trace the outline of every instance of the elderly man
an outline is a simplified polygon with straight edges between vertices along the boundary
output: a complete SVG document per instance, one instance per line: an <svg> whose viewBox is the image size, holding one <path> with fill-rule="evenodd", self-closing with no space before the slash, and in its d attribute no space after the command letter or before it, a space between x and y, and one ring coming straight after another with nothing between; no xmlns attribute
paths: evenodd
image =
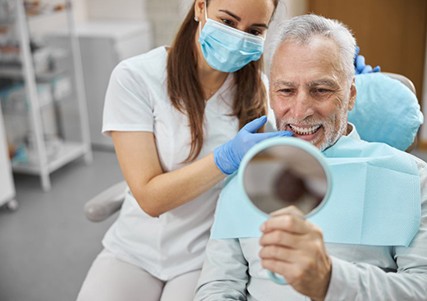
<svg viewBox="0 0 427 301"><path fill-rule="evenodd" d="M361 141L354 126L347 122L348 112L353 108L356 96L353 63L355 40L350 31L342 23L314 15L294 17L283 25L277 39L271 65L270 80L270 97L279 130L291 130L296 137L312 143L328 157L339 156L344 150L356 158L362 157L367 165L374 166L377 174L386 176L388 180L376 179L376 194L368 194L359 201L378 205L384 212L366 209L352 212L353 204L346 204L346 195L341 195L344 208L342 214L361 218L362 223L374 215L374 224L362 225L367 232L378 232L372 240L361 237L345 237L346 230L352 227L331 214L329 220L322 226L330 226L327 232L323 232L323 227L303 218L301 212L293 206L274 212L262 226L259 237L251 237L251 233L244 233L223 239L215 231L217 223L224 223L221 216L225 211L219 207L239 201L232 192L239 188L236 181L230 180L221 195L212 232L212 236L207 248L205 262L199 282L195 300L309 300L376 300L427 300L427 170L424 162L408 154L379 143L370 143ZM391 195L390 205L393 211L399 211L406 207L408 222L397 226L403 229L400 233L408 243L401 242L390 229L397 229L392 217L386 215L388 200L381 199L381 195ZM360 183L358 173L339 178L342 183L354 188ZM269 279L267 269L282 276L288 284L279 285ZM235 220L247 224L241 212L235 212ZM334 232L344 232L342 238L326 240L336 236ZM407 192L406 186L411 186L412 195L400 195ZM399 161L399 166L388 166Z"/></svg>

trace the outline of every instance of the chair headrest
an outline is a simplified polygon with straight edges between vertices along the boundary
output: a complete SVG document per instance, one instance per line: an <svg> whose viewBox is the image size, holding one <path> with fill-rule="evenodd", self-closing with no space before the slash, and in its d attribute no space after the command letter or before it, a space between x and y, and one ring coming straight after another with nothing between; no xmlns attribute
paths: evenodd
<svg viewBox="0 0 427 301"><path fill-rule="evenodd" d="M363 140L373 142L382 142L401 150L406 150L413 143L419 128L422 124L424 119L416 95L406 86L399 81L381 73L364 74L356 75L356 82L357 96L355 105L352 111L349 112L349 122L353 123L356 127L358 132Z"/></svg>

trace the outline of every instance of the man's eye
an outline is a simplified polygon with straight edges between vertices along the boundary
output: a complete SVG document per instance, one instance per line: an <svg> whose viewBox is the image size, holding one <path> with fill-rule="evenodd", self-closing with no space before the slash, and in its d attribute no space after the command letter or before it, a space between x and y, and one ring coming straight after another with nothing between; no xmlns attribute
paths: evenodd
<svg viewBox="0 0 427 301"><path fill-rule="evenodd" d="M334 92L329 89L319 88L316 89L313 89L312 92L313 94L318 95L323 95L328 94Z"/></svg>
<svg viewBox="0 0 427 301"><path fill-rule="evenodd" d="M287 88L283 88L285 89L280 89L278 92L281 94L287 95L291 95L294 91L293 89Z"/></svg>

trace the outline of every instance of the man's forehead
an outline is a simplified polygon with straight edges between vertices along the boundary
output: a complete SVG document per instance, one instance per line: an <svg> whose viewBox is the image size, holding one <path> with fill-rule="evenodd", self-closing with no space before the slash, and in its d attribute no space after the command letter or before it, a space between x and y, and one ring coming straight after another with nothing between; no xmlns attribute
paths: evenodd
<svg viewBox="0 0 427 301"><path fill-rule="evenodd" d="M323 85L334 86L346 76L339 62L337 49L335 43L328 41L324 43L320 40L315 43L302 44L292 41L285 41L277 50L271 65L270 81L280 84L299 85L306 85L310 86L319 85Z"/></svg>
<svg viewBox="0 0 427 301"><path fill-rule="evenodd" d="M325 64L333 64L337 63L339 55L338 47L335 42L330 39L321 39L318 37L314 37L313 39L305 43L298 42L293 40L287 40L281 43L277 49L272 61L272 65L291 64L299 64L303 63L310 64L314 64L317 62L321 62Z"/></svg>

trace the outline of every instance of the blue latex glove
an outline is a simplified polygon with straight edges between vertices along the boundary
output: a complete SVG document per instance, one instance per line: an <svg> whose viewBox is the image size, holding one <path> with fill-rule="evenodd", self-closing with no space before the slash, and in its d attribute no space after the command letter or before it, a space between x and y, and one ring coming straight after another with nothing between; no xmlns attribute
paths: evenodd
<svg viewBox="0 0 427 301"><path fill-rule="evenodd" d="M355 59L354 57L355 74L363 74L367 73L380 72L380 66L377 66L374 68L373 69L371 65L366 65L365 61L365 57L363 55L359 55L360 51L360 47L356 46Z"/></svg>
<svg viewBox="0 0 427 301"><path fill-rule="evenodd" d="M249 149L257 143L269 138L285 136L291 136L294 134L289 131L283 131L263 133L256 133L258 129L262 127L266 123L267 119L265 115L250 122L243 127L232 140L214 149L214 159L217 166L224 174L229 175L235 172L238 168L243 157Z"/></svg>

